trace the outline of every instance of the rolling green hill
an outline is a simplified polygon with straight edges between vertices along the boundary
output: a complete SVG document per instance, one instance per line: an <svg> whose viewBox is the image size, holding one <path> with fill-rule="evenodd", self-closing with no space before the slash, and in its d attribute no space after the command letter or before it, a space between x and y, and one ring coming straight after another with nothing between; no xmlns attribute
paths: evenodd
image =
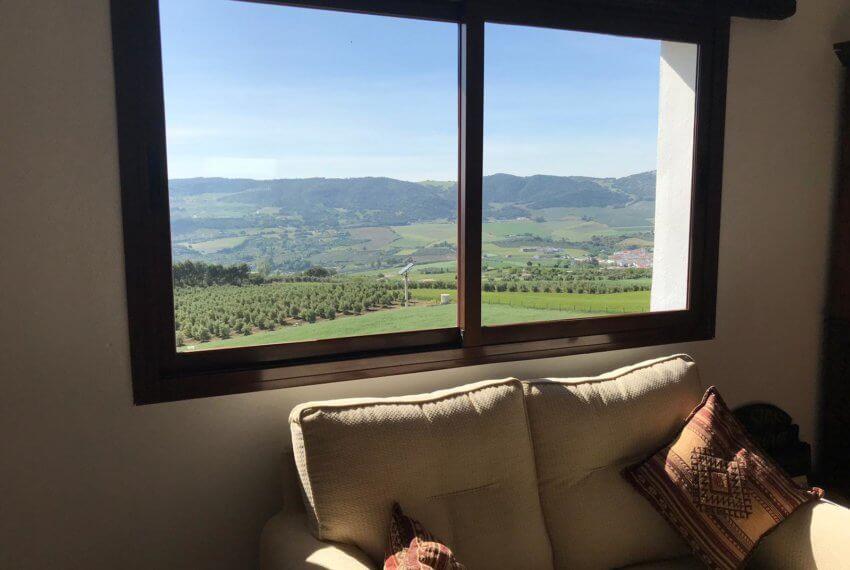
<svg viewBox="0 0 850 570"><path fill-rule="evenodd" d="M456 217L456 183L447 181L411 182L382 177L340 179L324 178L262 180L213 178L178 179L168 181L171 197L184 198L208 194L216 196L216 201L223 204L243 204L255 209L272 208L290 217L298 217L318 223L347 223L361 225L397 225ZM506 219L521 215L523 211L560 207L616 207L637 201L654 200L655 172L646 172L622 178L602 178L538 175L523 177L506 174L487 175L483 181L484 203L489 215ZM232 224L215 217L214 225ZM201 222L195 217L192 222L197 225Z"/></svg>
<svg viewBox="0 0 850 570"><path fill-rule="evenodd" d="M253 269L286 274L317 266L353 273L399 267L412 260L420 265L455 261L456 257L457 221L457 184L452 181L429 180L412 182L383 177L325 178L260 180L215 178L178 179L169 181L173 261L191 260L225 264L248 264ZM541 257L534 248L549 248L549 257L596 255L607 252L627 238L641 239L633 244L651 247L655 172L647 172L620 178L536 175L524 177L498 173L484 178L484 251L490 264L519 265Z"/></svg>

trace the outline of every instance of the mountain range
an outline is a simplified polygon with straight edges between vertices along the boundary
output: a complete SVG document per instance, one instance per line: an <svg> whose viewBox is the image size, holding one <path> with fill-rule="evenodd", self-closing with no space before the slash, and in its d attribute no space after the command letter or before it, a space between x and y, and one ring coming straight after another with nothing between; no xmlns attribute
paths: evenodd
<svg viewBox="0 0 850 570"><path fill-rule="evenodd" d="M392 225L455 218L457 209L457 186L455 182L441 181L412 182L383 177L317 178L264 180L217 178L174 179L169 181L170 194L176 198L203 195L220 195L215 198L222 203L246 204L258 208L278 208L280 213L319 223L345 223ZM559 207L618 207L641 201L653 201L655 193L655 171L650 171L619 178L598 178L574 176L533 175L525 177L498 173L483 178L484 216L508 219L526 215L527 211Z"/></svg>

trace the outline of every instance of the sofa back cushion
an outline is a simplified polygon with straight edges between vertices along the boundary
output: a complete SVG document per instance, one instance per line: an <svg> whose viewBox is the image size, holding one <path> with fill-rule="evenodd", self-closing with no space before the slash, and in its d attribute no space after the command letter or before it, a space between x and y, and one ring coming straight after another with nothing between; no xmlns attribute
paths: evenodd
<svg viewBox="0 0 850 570"><path fill-rule="evenodd" d="M315 534L319 539L355 544L377 562L383 559L393 504L397 501L409 515L417 518L469 568L503 568L552 569L552 554L539 502L533 452L523 398L523 386L518 380L508 379L478 383L425 395L380 399L363 399L308 403L295 408L290 417L293 448L308 514Z"/></svg>
<svg viewBox="0 0 850 570"><path fill-rule="evenodd" d="M648 456L667 443L680 430L685 419L702 398L703 392L695 364L688 356L678 355L623 368L594 378L557 379L553 378L528 381L525 385L528 411L537 465L541 505L552 545L555 568L612 568L689 553L683 541L660 515L620 475L624 467Z"/></svg>

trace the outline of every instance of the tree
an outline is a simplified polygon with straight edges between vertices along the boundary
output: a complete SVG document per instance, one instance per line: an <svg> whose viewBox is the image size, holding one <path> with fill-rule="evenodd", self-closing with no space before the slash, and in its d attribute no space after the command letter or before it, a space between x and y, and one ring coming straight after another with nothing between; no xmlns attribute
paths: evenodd
<svg viewBox="0 0 850 570"><path fill-rule="evenodd" d="M265 257L257 263L257 270L261 277L266 278L270 275L274 268L273 262L269 257Z"/></svg>
<svg viewBox="0 0 850 570"><path fill-rule="evenodd" d="M315 266L310 268L303 272L303 275L310 277L325 278L333 275L336 272L319 266Z"/></svg>
<svg viewBox="0 0 850 570"><path fill-rule="evenodd" d="M210 340L210 335L209 331L206 327L200 326L195 330L194 337L200 342L206 342Z"/></svg>

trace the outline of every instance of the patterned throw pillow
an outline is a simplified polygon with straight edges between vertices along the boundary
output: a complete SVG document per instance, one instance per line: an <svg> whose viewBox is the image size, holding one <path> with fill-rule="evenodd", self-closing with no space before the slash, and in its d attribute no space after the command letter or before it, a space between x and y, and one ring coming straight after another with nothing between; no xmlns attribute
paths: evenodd
<svg viewBox="0 0 850 570"><path fill-rule="evenodd" d="M808 490L800 488L767 456L756 446L725 404L716 389L712 386L686 421L682 430L672 442L644 461L625 470L624 476L667 520L684 538L694 552L709 568L721 570L742 568L761 539L804 503L821 498L824 492L817 488Z"/></svg>
<svg viewBox="0 0 850 570"><path fill-rule="evenodd" d="M436 540L418 521L404 515L397 502L393 507L390 529L389 545L384 564L384 570L465 570L464 566L457 562L451 550L443 544Z"/></svg>

